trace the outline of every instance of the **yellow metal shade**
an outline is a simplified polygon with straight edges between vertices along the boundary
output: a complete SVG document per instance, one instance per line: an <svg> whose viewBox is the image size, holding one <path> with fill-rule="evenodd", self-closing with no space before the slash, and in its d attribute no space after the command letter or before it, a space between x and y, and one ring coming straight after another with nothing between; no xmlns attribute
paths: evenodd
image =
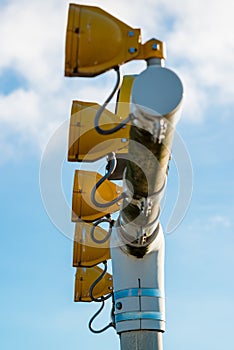
<svg viewBox="0 0 234 350"><path fill-rule="evenodd" d="M66 40L65 76L94 76L123 63L133 59L139 54L140 46L140 29L134 29L119 20L98 7L74 4L70 4L69 8Z"/></svg>
<svg viewBox="0 0 234 350"><path fill-rule="evenodd" d="M95 172L79 170L76 170L75 172L73 192L72 209L72 221L76 222L80 219L86 221L94 221L111 213L118 211L120 207L120 203L117 203L111 206L104 209L96 207L91 200L91 192L96 183L102 178L102 175ZM96 191L96 197L97 202L102 204L107 203L115 199L122 192L122 188L116 185L108 180L106 180Z"/></svg>
<svg viewBox="0 0 234 350"><path fill-rule="evenodd" d="M90 288L95 281L96 281L103 271L100 267L95 266L90 268L77 268L75 283L75 289L74 302L91 302L92 300L90 296ZM98 284L97 284L93 290L93 298L99 298L108 294L113 290L112 276L107 272Z"/></svg>
<svg viewBox="0 0 234 350"><path fill-rule="evenodd" d="M132 88L134 80L137 75L125 75L123 78L122 84L118 94L117 101L117 103L116 114L121 116L124 120L130 113L130 108L131 96ZM128 134L130 130L130 126L128 126Z"/></svg>
<svg viewBox="0 0 234 350"><path fill-rule="evenodd" d="M97 112L100 107L99 105L91 102L73 101L71 113L69 136L68 161L84 161L88 162L97 160L105 156L109 153L121 150L123 154L127 150L129 134L130 124L127 124L126 127L111 135L102 135L98 133L94 127L94 120ZM125 116L123 113L120 117L105 109L100 118L100 126L104 129L110 129L121 123Z"/></svg>
<svg viewBox="0 0 234 350"><path fill-rule="evenodd" d="M90 267L98 264L106 260L110 259L110 237L106 242L102 243L97 243L92 239L91 234L91 230L93 227L93 225L83 222L77 222L75 230L74 246L73 253L73 266L76 267L82 266L85 267ZM102 228L97 226L94 232L95 239L99 241L103 240L109 233Z"/></svg>
<svg viewBox="0 0 234 350"><path fill-rule="evenodd" d="M68 158L68 161L84 161L88 162L97 160L105 156L111 152L119 153L123 154L128 152L128 148L130 127L130 123L126 124L126 127L119 130L111 135L102 135L98 133L94 127L94 121L96 113L100 106L93 102L73 101L71 113L69 133ZM100 126L104 129L111 129L127 118L130 113L130 104L131 92L134 79L134 75L127 75L123 77L123 81L118 95L117 102L116 115L106 109L101 115L100 120Z"/></svg>

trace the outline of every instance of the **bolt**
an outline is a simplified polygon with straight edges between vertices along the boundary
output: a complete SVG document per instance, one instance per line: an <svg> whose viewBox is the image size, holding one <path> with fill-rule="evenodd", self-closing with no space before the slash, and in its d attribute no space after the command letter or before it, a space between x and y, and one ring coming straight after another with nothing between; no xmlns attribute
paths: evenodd
<svg viewBox="0 0 234 350"><path fill-rule="evenodd" d="M122 303L120 302L119 301L116 305L116 309L119 310L123 309L122 308Z"/></svg>
<svg viewBox="0 0 234 350"><path fill-rule="evenodd" d="M152 45L152 49L154 50L158 50L158 45L159 44L155 43L153 44Z"/></svg>
<svg viewBox="0 0 234 350"><path fill-rule="evenodd" d="M129 51L129 53L133 54L138 50L136 48L130 47L128 51Z"/></svg>
<svg viewBox="0 0 234 350"><path fill-rule="evenodd" d="M134 31L129 31L128 34L129 37L133 37L134 35Z"/></svg>
<svg viewBox="0 0 234 350"><path fill-rule="evenodd" d="M127 138L123 138L122 137L121 142L125 143L129 140Z"/></svg>

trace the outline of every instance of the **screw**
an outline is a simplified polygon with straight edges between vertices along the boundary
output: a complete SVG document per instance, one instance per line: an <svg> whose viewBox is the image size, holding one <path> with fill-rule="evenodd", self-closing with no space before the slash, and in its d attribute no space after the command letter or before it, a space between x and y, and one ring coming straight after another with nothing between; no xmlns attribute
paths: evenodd
<svg viewBox="0 0 234 350"><path fill-rule="evenodd" d="M125 143L129 140L127 138L123 138L122 137L121 142Z"/></svg>
<svg viewBox="0 0 234 350"><path fill-rule="evenodd" d="M133 37L134 35L134 31L129 31L128 34L129 37Z"/></svg>
<svg viewBox="0 0 234 350"><path fill-rule="evenodd" d="M129 53L133 54L134 53L138 50L137 49L132 47L130 47L128 51L129 51Z"/></svg>
<svg viewBox="0 0 234 350"><path fill-rule="evenodd" d="M122 303L120 302L119 301L116 305L116 309L119 310L123 309L122 308Z"/></svg>
<svg viewBox="0 0 234 350"><path fill-rule="evenodd" d="M155 43L153 44L152 45L152 49L154 50L158 50L158 45L159 44Z"/></svg>

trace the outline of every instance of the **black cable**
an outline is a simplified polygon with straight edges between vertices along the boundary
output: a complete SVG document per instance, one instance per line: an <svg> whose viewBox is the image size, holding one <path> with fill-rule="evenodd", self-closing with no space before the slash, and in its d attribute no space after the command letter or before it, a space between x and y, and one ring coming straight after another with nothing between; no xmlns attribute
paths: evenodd
<svg viewBox="0 0 234 350"><path fill-rule="evenodd" d="M111 314L112 324L113 328L116 328L115 319L115 304L114 295L112 292L112 305Z"/></svg>
<svg viewBox="0 0 234 350"><path fill-rule="evenodd" d="M102 301L102 304L100 308L93 316L90 320L88 325L89 325L90 332L91 330L92 332L97 334L101 333L105 331L109 328L114 326L113 322L109 323L108 325L103 328L99 330L94 330L92 327L92 323L96 317L100 314L104 307L104 301Z"/></svg>
<svg viewBox="0 0 234 350"><path fill-rule="evenodd" d="M105 261L107 260L103 261L104 267L104 269L102 273L92 285L91 285L89 293L92 300L93 301L97 302L101 302L106 300L109 299L112 295L112 293L111 293L106 296L102 296L99 298L95 298L93 295L93 291L96 286L102 279L103 278L107 271L107 261Z"/></svg>
<svg viewBox="0 0 234 350"><path fill-rule="evenodd" d="M117 81L115 86L113 90L110 95L99 109L96 114L94 122L94 125L97 132L102 135L109 135L118 131L122 128L132 119L132 115L130 114L128 117L115 127L111 129L107 130L100 128L99 123L99 122L101 115L105 109L105 108L109 102L110 102L117 90L119 90L121 86L122 82L122 78L120 73L119 66L118 66L114 68L117 74Z"/></svg>
<svg viewBox="0 0 234 350"><path fill-rule="evenodd" d="M95 194L97 190L102 184L105 180L109 178L116 168L117 162L116 158L113 152L111 163L109 171L96 183L91 192L91 199L94 205L99 208L107 208L113 205L118 202L122 199L126 197L126 195L127 194L123 193L118 197L111 201L106 203L101 203L97 202L95 198Z"/></svg>
<svg viewBox="0 0 234 350"><path fill-rule="evenodd" d="M112 232L112 228L114 224L115 221L107 218L103 219L101 219L94 223L91 230L90 234L93 241L98 244L102 244L106 242L110 237ZM108 222L109 224L109 230L105 237L104 238L100 240L96 239L95 234L95 228L100 224L105 222Z"/></svg>

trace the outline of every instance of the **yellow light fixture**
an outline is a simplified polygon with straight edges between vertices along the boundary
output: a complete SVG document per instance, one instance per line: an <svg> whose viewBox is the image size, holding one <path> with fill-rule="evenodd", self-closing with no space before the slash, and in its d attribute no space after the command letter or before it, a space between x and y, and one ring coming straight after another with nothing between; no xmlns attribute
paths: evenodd
<svg viewBox="0 0 234 350"><path fill-rule="evenodd" d="M124 63L136 59L147 59L152 57L165 58L165 52L164 45L161 41L154 39L151 40L144 45L141 44L141 33L140 29L135 29L129 26L98 7L75 4L70 4L69 7L67 28L66 37L65 72L65 76L73 77L78 76L90 77L95 76Z"/></svg>
<svg viewBox="0 0 234 350"><path fill-rule="evenodd" d="M106 260L110 259L110 237L106 239L106 242L104 238L108 236L108 232L102 228L97 226L95 230L93 225L83 222L76 223L74 242L73 255L73 267L91 267L100 263ZM95 241L92 237L91 232L94 228L94 233ZM105 242L101 243L96 243L102 241L104 240Z"/></svg>
<svg viewBox="0 0 234 350"><path fill-rule="evenodd" d="M87 268L81 267L77 269L75 283L75 289L74 302L91 302L92 300L90 293L90 289L92 285L99 277L104 271L100 268L96 266L95 267ZM93 297L97 299L103 296L107 295L112 292L113 288L112 276L108 273L106 273L99 283L94 287L93 292Z"/></svg>
<svg viewBox="0 0 234 350"><path fill-rule="evenodd" d="M76 170L75 173L73 190L72 211L72 221L76 222L80 220L89 221L94 221L103 217L111 213L118 211L120 207L120 203L116 203L106 208L100 208L96 206L92 203L91 196L91 192L96 183L102 178L102 175L92 171ZM105 180L96 191L96 198L97 202L102 204L110 202L116 198L122 192L122 188L113 183L108 180Z"/></svg>
<svg viewBox="0 0 234 350"><path fill-rule="evenodd" d="M128 141L130 125L128 124L125 129L124 127L117 132L108 137L104 135L99 134L94 127L94 119L97 112L100 107L100 105L91 102L73 101L71 114L69 136L68 161L84 161L88 162L97 160L114 151L121 150L124 154L124 148L126 148ZM122 121L122 118L112 113L106 109L102 114L100 120L100 126L104 129L109 129L114 127Z"/></svg>
<svg viewBox="0 0 234 350"><path fill-rule="evenodd" d="M103 135L97 132L94 126L94 120L100 105L93 102L73 101L71 113L69 133L68 158L68 161L84 161L88 162L97 160L105 156L109 153L113 152L122 154L127 153L129 139L130 125L130 121L125 127L110 135ZM130 113L130 99L134 76L130 75L128 76L124 76L122 85L118 95L116 113L116 115L105 109L99 120L100 126L104 129L111 129L121 123Z"/></svg>

